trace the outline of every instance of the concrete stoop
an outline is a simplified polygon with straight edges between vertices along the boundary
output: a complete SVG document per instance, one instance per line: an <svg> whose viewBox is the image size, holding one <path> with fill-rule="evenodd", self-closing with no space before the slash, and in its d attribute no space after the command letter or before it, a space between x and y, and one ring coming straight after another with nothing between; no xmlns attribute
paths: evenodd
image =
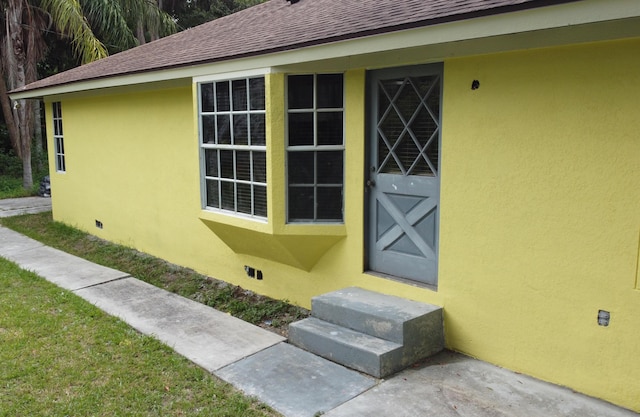
<svg viewBox="0 0 640 417"><path fill-rule="evenodd" d="M379 378L388 376L442 350L444 346L443 315L441 307L417 302L374 292L355 287L351 287L312 298L311 317L291 324L289 330L289 342L312 353L351 368Z"/></svg>

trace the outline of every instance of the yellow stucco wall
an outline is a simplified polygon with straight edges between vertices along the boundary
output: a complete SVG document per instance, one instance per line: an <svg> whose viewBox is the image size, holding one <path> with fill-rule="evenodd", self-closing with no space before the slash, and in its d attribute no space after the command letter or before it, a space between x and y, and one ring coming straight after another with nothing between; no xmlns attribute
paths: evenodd
<svg viewBox="0 0 640 417"><path fill-rule="evenodd" d="M640 332L640 292L635 288L640 222L640 53L640 42L636 40L450 60L445 65L441 239L440 290L444 295L447 320L447 344L461 351L640 411ZM609 327L597 326L597 314L600 309L612 313ZM480 80L480 88L474 91L469 88L473 79Z"/></svg>
<svg viewBox="0 0 640 417"><path fill-rule="evenodd" d="M57 191L52 195L55 219L65 222L102 237L152 253L175 253L179 258L190 251L194 253L207 244L207 233L199 233L199 178L198 153L191 107L191 89L187 88L140 93L133 95L115 95L86 99L62 99L62 106L67 173L52 173L51 182ZM95 228L95 219L103 223L103 229ZM195 165L184 162L195 161ZM189 233L195 239L188 239Z"/></svg>
<svg viewBox="0 0 640 417"><path fill-rule="evenodd" d="M439 285L437 292L363 273L364 244L365 70L351 70L345 74L346 139L345 226L285 225L284 110L284 74L267 74L267 118L269 223L260 223L201 211L195 87L83 98L62 98L67 164L67 173L51 173L55 219L260 293L308 306L313 295L354 285L444 306L447 347L640 411L640 338L637 324L640 313L639 269L640 208L640 119L637 114L640 85L640 41L625 41L446 60L444 80ZM247 264L263 271L263 281L248 279L243 269ZM608 328L596 325L600 309L612 312ZM259 247L264 257L277 252L280 262L246 254ZM316 253L314 259L292 267L305 250ZM473 79L480 80L480 89L470 90ZM103 223L104 229L95 228L95 219Z"/></svg>

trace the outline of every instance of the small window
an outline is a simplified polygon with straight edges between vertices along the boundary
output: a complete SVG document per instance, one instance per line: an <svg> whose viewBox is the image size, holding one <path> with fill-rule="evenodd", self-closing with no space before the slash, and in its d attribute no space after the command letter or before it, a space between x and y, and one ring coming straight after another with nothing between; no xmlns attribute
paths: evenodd
<svg viewBox="0 0 640 417"><path fill-rule="evenodd" d="M199 104L201 157L203 161L203 199L205 208L217 209L259 217L267 218L266 149L265 126L265 86L264 77L200 83L199 88Z"/></svg>
<svg viewBox="0 0 640 417"><path fill-rule="evenodd" d="M56 171L61 172L66 172L66 167L64 143L62 120L61 102L52 102L53 120L53 138L54 142L55 162Z"/></svg>
<svg viewBox="0 0 640 417"><path fill-rule="evenodd" d="M311 74L309 75L290 75L287 80L288 112L288 142L287 151L288 173L288 222L343 222L344 156L344 91L342 74Z"/></svg>

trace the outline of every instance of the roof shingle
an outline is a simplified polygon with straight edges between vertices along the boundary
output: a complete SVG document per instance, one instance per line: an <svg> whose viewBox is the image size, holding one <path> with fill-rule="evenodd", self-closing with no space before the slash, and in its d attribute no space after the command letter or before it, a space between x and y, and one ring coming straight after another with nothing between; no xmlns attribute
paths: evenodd
<svg viewBox="0 0 640 417"><path fill-rule="evenodd" d="M30 84L13 92L26 91L83 81L115 76L167 69L257 55L404 29L469 18L474 16L496 14L521 8L531 8L550 3L542 0L302 0L293 4L285 0L272 0L239 12L146 44L70 70Z"/></svg>

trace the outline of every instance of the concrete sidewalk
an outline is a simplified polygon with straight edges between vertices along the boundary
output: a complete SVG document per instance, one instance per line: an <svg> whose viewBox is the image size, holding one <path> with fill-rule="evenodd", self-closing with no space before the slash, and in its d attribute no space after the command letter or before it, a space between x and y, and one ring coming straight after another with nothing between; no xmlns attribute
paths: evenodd
<svg viewBox="0 0 640 417"><path fill-rule="evenodd" d="M48 197L26 197L22 198L4 199L0 200L0 218L13 216L21 214L31 214L52 210L51 199Z"/></svg>
<svg viewBox="0 0 640 417"><path fill-rule="evenodd" d="M193 301L152 286L119 271L97 265L82 259L48 247L0 226L0 255L91 302L110 314L117 316L142 333L155 336L181 354L218 377L266 403L285 416L302 417L323 414L330 417L355 416L426 416L441 417L466 416L487 417L504 416L633 417L637 414L551 384L505 370L455 353L445 352L385 380L377 380L335 364L287 344L282 337Z"/></svg>

